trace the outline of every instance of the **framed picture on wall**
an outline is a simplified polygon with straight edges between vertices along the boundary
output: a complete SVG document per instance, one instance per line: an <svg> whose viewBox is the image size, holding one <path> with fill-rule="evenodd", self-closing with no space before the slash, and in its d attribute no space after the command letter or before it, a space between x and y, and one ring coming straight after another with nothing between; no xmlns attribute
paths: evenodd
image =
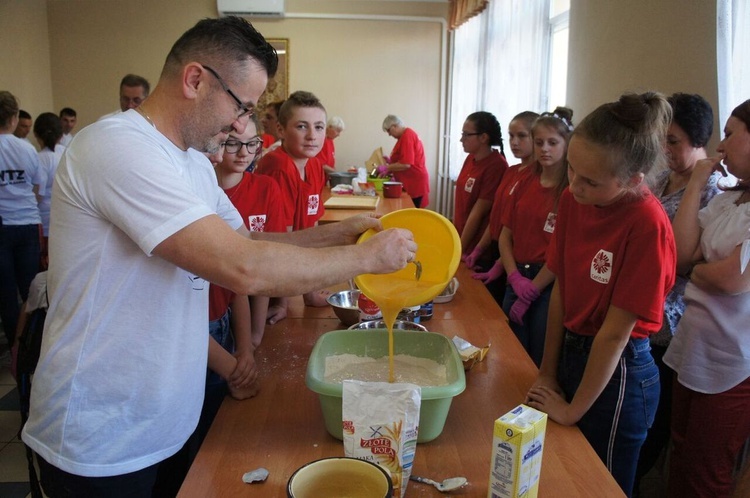
<svg viewBox="0 0 750 498"><path fill-rule="evenodd" d="M289 58L289 39L270 39L266 39L277 51L279 61L277 73L274 78L269 80L265 91L259 100L258 106L261 110L269 103L281 100L285 100L288 96L289 89L288 82Z"/></svg>

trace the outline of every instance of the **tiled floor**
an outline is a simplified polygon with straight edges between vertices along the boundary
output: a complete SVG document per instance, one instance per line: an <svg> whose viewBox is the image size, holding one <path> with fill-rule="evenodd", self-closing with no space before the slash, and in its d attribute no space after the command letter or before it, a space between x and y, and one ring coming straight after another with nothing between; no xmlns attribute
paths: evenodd
<svg viewBox="0 0 750 498"><path fill-rule="evenodd" d="M1 362L0 367L0 496L4 498L23 498L30 496L29 489L28 474L24 446L17 436L21 420L18 401L18 395L14 378L10 375L10 370L6 362ZM4 344L0 346L0 351L8 346Z"/></svg>

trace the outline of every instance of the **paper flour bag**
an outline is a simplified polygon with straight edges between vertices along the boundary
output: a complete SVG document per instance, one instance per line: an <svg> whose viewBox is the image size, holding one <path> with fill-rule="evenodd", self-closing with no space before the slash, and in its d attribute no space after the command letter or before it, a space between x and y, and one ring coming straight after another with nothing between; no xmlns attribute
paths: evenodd
<svg viewBox="0 0 750 498"><path fill-rule="evenodd" d="M417 443L421 390L418 385L403 383L366 382L346 379L343 383L342 412L343 436L345 456L366 460L377 464L389 471L393 482L394 496L404 497L408 483Z"/></svg>

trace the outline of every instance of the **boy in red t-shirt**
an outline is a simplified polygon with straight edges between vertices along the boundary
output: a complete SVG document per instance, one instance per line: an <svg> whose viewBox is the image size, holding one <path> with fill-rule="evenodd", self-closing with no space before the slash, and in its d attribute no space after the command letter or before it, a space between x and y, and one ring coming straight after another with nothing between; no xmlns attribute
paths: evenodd
<svg viewBox="0 0 750 498"><path fill-rule="evenodd" d="M292 94L280 108L278 119L282 145L262 158L256 169L257 174L270 176L275 179L281 189L284 221L287 231L296 231L314 226L324 213L322 202L322 192L326 179L324 170L316 156L320 151L325 138L326 120L326 111L320 101L311 92L297 91ZM304 295L305 304L311 306L326 306L327 291L315 291ZM277 308L269 313L269 322L274 323L286 315L286 300L281 300Z"/></svg>

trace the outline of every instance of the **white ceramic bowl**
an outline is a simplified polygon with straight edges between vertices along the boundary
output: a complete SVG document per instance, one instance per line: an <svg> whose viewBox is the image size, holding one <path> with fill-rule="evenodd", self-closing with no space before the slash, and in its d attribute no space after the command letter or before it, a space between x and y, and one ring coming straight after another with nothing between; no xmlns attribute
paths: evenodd
<svg viewBox="0 0 750 498"><path fill-rule="evenodd" d="M445 289L438 296L434 298L434 303L446 303L451 301L454 297L459 287L459 283L458 278L454 277Z"/></svg>

